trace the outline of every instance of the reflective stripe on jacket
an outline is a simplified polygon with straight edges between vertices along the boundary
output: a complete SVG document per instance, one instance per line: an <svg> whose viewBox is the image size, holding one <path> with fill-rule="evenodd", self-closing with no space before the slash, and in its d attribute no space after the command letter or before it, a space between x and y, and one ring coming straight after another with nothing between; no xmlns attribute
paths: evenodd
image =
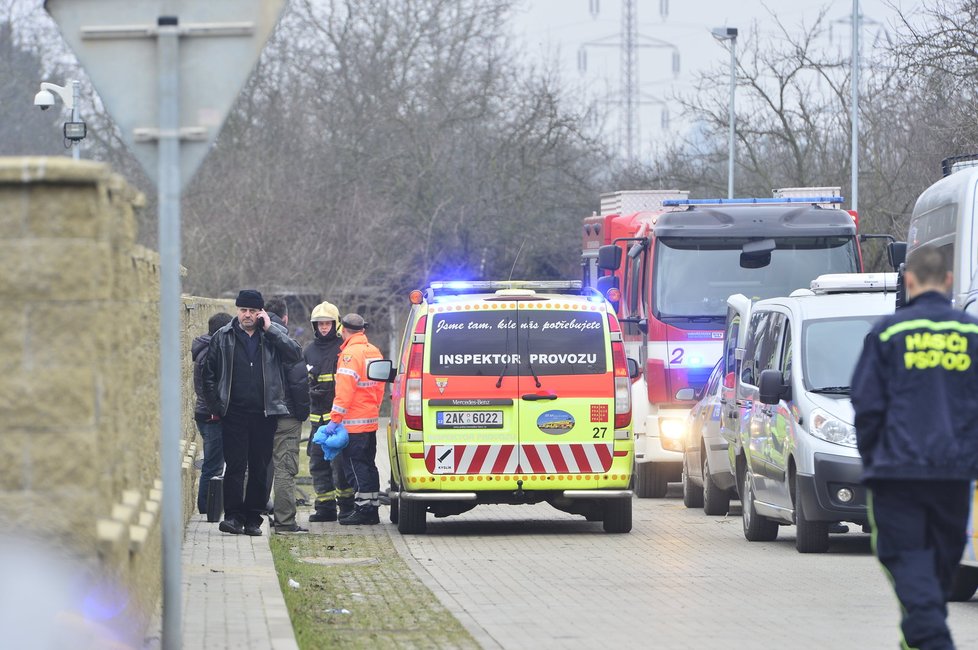
<svg viewBox="0 0 978 650"><path fill-rule="evenodd" d="M368 380L366 373L367 364L373 360L380 360L382 356L378 348L370 344L364 332L358 332L345 341L341 347L335 378L336 393L331 412L331 420L343 423L349 433L359 433L378 430L380 405L385 391L385 383Z"/></svg>

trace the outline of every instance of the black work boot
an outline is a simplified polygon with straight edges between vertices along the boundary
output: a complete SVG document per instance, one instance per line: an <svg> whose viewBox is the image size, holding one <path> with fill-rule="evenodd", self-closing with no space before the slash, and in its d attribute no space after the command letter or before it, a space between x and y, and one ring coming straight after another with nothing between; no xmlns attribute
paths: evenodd
<svg viewBox="0 0 978 650"><path fill-rule="evenodd" d="M354 498L342 498L337 500L339 512L338 513L338 518L341 519L345 518L353 514L355 510L354 502Z"/></svg>
<svg viewBox="0 0 978 650"><path fill-rule="evenodd" d="M353 514L340 520L340 525L372 525L379 524L379 517L377 507L367 506L357 506Z"/></svg>
<svg viewBox="0 0 978 650"><path fill-rule="evenodd" d="M315 512L309 516L309 522L331 522L337 520L336 502L331 500L326 502L316 503Z"/></svg>

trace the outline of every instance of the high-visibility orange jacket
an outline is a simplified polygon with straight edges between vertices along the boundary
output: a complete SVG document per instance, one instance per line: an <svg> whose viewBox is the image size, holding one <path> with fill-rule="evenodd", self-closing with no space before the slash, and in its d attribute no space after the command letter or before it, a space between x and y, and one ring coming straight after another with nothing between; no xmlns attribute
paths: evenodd
<svg viewBox="0 0 978 650"><path fill-rule="evenodd" d="M339 358L335 378L335 393L330 418L333 422L342 422L350 434L378 430L380 405L385 391L385 383L368 379L366 370L369 362L383 358L379 349L370 343L364 332L357 332L344 342L340 348Z"/></svg>

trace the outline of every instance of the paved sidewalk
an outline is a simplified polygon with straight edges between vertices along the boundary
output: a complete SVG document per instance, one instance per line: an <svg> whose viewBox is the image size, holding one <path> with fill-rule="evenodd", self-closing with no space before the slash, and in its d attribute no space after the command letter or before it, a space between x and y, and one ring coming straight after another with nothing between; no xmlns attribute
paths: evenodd
<svg viewBox="0 0 978 650"><path fill-rule="evenodd" d="M263 536L230 535L219 532L217 523L208 523L204 515L195 514L187 526L183 549L183 646L184 650L228 648L271 648L275 650L292 650L298 648L289 616L276 574L268 540L269 528L266 518L263 528Z"/></svg>

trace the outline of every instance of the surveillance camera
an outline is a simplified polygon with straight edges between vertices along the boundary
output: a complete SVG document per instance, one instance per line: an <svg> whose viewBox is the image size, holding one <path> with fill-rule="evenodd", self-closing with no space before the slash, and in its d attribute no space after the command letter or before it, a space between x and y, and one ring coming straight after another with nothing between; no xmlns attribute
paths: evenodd
<svg viewBox="0 0 978 650"><path fill-rule="evenodd" d="M38 106L42 110L46 110L55 104L55 97L49 90L40 90L35 96L34 101L34 105Z"/></svg>

